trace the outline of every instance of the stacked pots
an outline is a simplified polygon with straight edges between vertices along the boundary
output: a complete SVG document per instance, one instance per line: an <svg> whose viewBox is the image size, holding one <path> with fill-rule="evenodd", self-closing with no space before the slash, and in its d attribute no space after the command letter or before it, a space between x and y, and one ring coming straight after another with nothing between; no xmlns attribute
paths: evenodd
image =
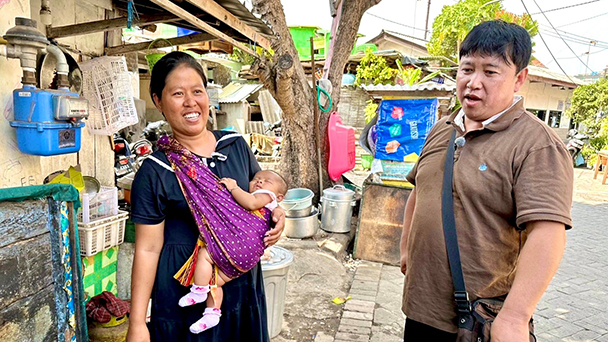
<svg viewBox="0 0 608 342"><path fill-rule="evenodd" d="M303 188L289 189L280 205L285 211L286 217L284 233L288 238L306 238L311 237L316 233L318 226L318 210L312 206L312 202L314 194L311 190Z"/></svg>
<svg viewBox="0 0 608 342"><path fill-rule="evenodd" d="M337 233L346 233L350 232L352 209L356 203L354 199L354 191L348 189L341 185L335 185L334 187L323 190L323 196L321 197L322 211L321 228L326 231Z"/></svg>

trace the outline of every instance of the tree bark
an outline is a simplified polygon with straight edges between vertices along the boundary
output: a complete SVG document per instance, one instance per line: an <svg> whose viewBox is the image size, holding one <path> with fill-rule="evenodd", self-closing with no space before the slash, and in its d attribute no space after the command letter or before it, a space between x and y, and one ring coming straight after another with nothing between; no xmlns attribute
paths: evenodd
<svg viewBox="0 0 608 342"><path fill-rule="evenodd" d="M306 187L319 195L321 191L319 187L316 136L314 130L313 91L301 65L296 48L290 34L280 0L253 0L253 8L270 26L274 33L272 40L273 56L260 56L253 65L252 69L279 104L283 112L283 141L280 171L287 180L290 187ZM331 185L327 172L327 124L330 113L337 109L339 100L342 75L349 56L353 48L362 16L367 9L380 2L380 0L343 0L342 14L335 36L333 61L327 76L333 87L331 94L333 105L329 112L321 114L320 119L323 185Z"/></svg>

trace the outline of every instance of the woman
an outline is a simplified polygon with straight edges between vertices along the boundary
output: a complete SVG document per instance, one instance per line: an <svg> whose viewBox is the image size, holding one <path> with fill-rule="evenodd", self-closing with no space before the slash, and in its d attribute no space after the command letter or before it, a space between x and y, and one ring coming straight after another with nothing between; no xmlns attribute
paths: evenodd
<svg viewBox="0 0 608 342"><path fill-rule="evenodd" d="M269 341L266 307L260 263L250 271L224 286L224 298L225 308L219 325L198 335L189 332L188 327L201 317L201 310L195 306L184 308L178 306L178 300L190 291L172 277L188 259L196 245L199 231L179 183L164 152L158 151L143 163L134 180L132 198L132 219L136 227L136 238L132 277L132 296L130 322L128 337L128 342L151 341ZM206 129L209 112L209 100L205 89L206 81L202 68L192 57L182 52L171 52L154 65L150 87L150 94L157 108L161 111L172 128L174 138L189 151L198 156L217 176L235 179L241 188L246 188L250 180L260 168L245 141L238 135L230 132L210 131ZM284 212L279 208L272 213L276 227L269 231L264 243L269 246L277 242L284 227ZM152 298L151 320L147 328L145 321L148 299Z"/></svg>

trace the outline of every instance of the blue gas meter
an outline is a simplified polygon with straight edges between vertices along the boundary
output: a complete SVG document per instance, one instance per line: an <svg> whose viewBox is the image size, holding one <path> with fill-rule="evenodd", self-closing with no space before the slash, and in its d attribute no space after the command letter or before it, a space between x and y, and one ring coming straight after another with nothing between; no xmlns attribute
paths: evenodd
<svg viewBox="0 0 608 342"><path fill-rule="evenodd" d="M13 91L14 111L14 120L9 124L16 129L17 142L19 150L24 153L33 155L46 156L78 152L81 145L81 128L85 126L81 120L88 117L88 101L67 90L42 90L28 85Z"/></svg>

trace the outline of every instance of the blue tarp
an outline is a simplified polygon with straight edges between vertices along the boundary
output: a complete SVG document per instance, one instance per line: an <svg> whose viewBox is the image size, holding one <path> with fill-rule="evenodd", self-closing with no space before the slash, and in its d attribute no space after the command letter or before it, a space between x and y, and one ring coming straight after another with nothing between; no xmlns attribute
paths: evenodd
<svg viewBox="0 0 608 342"><path fill-rule="evenodd" d="M385 160L404 161L404 157L412 153L420 154L424 143L432 126L436 121L437 116L438 100L434 98L432 99L405 99L383 100L380 105L377 126L377 137L375 158Z"/></svg>

